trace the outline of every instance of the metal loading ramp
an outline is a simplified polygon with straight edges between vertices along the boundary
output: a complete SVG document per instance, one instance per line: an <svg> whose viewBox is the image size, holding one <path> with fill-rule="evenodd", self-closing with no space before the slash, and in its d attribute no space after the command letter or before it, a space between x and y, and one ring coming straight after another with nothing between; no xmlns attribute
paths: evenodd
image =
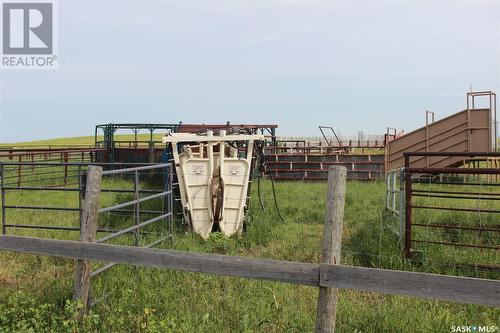
<svg viewBox="0 0 500 333"><path fill-rule="evenodd" d="M431 112L427 112L426 126L400 136L396 137L387 143L386 150L386 171L396 169L404 166L404 152L490 152L496 150L496 95L492 92L476 92L467 94L468 100L467 109L436 121L428 116ZM463 165L465 161L463 157L455 156L427 156L413 159L410 167L453 167ZM483 96L489 97L489 108L475 108L474 97Z"/></svg>

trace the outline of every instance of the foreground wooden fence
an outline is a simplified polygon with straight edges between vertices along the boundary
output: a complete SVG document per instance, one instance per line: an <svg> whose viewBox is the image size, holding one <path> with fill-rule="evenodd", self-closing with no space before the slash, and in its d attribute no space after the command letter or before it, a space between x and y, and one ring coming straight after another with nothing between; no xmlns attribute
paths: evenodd
<svg viewBox="0 0 500 333"><path fill-rule="evenodd" d="M377 292L475 304L500 306L500 281L448 276L424 273L400 271L339 265L303 263L265 259L197 253L172 250L163 250L73 241L43 239L18 236L0 236L0 249L85 260L119 263L145 267L153 267L247 278L275 281L309 286L348 289Z"/></svg>
<svg viewBox="0 0 500 333"><path fill-rule="evenodd" d="M329 185L321 264L317 264L198 253L170 250L162 250L103 244L84 241L55 240L15 236L0 236L0 249L83 260L120 263L146 267L152 267L273 281L312 286L320 288L316 332L334 332L337 293L334 288L376 292L474 304L500 306L500 281L391 270L340 265L340 251L343 213L345 178L346 168L332 167L329 177ZM92 210L96 210L95 202L85 206ZM94 221L91 217L85 221ZM81 293L81 286L76 290ZM88 177L97 181L96 177Z"/></svg>

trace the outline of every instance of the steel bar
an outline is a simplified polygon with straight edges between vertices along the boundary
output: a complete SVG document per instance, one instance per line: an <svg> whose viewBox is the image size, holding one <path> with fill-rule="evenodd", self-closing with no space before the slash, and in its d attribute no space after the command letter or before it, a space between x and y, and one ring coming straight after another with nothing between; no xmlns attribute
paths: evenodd
<svg viewBox="0 0 500 333"><path fill-rule="evenodd" d="M496 200L496 201L500 200L500 197L496 198L497 197L487 197L469 196L449 195L430 194L418 193L417 194L413 194L414 197L418 197L439 198L460 199L467 199L472 200L470 199L479 200Z"/></svg>
<svg viewBox="0 0 500 333"><path fill-rule="evenodd" d="M55 152L67 151L71 151L77 152L93 150L106 150L104 149L99 149L93 148L87 145L84 147L72 147L77 145L65 145L62 147L67 147L68 149L43 148L19 148L15 147L9 148L0 148L0 152L4 152L21 153L21 152L28 153L34 153L39 154ZM5 155L0 155L0 157L9 157L9 153ZM50 145L56 147L62 145ZM32 146L35 147L35 145Z"/></svg>
<svg viewBox="0 0 500 333"><path fill-rule="evenodd" d="M155 246L160 243L167 239L172 237L173 236L172 234L168 234L168 235L161 238L145 246L145 248L153 248L151 247Z"/></svg>
<svg viewBox="0 0 500 333"><path fill-rule="evenodd" d="M404 167L400 168L400 172L399 176L400 182L399 190L400 188L399 207L399 240L400 244L403 244L404 219L404 215L405 203L405 183L404 178L405 180L404 171Z"/></svg>
<svg viewBox="0 0 500 333"><path fill-rule="evenodd" d="M4 154L0 155L0 157L6 157L11 158L9 157L28 156L33 155L50 154L73 153L89 152L102 151L106 151L106 149L94 148L89 149L81 148L73 148L69 149L58 149L54 150L46 149L47 150L39 149L40 150L32 149L26 150L18 149L20 150L13 149L11 154Z"/></svg>
<svg viewBox="0 0 500 333"><path fill-rule="evenodd" d="M27 187L21 186L23 187L13 187L7 186L3 188L6 190L15 191L19 190L34 191L72 191L76 192L79 191L79 188L56 187Z"/></svg>
<svg viewBox="0 0 500 333"><path fill-rule="evenodd" d="M405 151L404 156L449 156L470 157L476 157L480 156L482 157L486 156L491 157L498 157L500 156L500 152L406 152Z"/></svg>
<svg viewBox="0 0 500 333"><path fill-rule="evenodd" d="M141 166L139 167L127 168L112 170L104 171L102 176L106 175L110 175L127 173L131 172L148 170L162 168L168 168L170 164L155 164L151 165Z"/></svg>
<svg viewBox="0 0 500 333"><path fill-rule="evenodd" d="M408 168L407 171L408 173L431 174L442 174L446 173L451 174L471 174L475 175L484 174L500 174L500 169L494 168Z"/></svg>
<svg viewBox="0 0 500 333"><path fill-rule="evenodd" d="M66 187L68 186L77 185L77 183L70 183L66 185L62 184L56 184L46 185L46 188L61 188L65 187L70 188L72 187ZM15 190L17 187L13 188L10 188L10 190ZM13 185L13 183L9 183L5 185L7 185ZM33 182L36 180L31 180L33 181L29 181L29 182ZM54 178L57 179L61 179L59 178Z"/></svg>
<svg viewBox="0 0 500 333"><path fill-rule="evenodd" d="M307 151L314 150L318 150L322 149L326 151L330 148L330 150L337 148L343 151L344 149L365 148L367 149L372 148L385 148L381 141L379 145L374 143L373 145L359 144L361 145L353 144L343 144L340 146L334 144L325 146L316 145L302 146L303 145L297 146L266 146L262 148L265 150L272 151L275 149L283 151L288 150L303 150Z"/></svg>
<svg viewBox="0 0 500 333"><path fill-rule="evenodd" d="M139 175L138 170L134 170L134 197L135 201L140 199L139 188ZM141 223L140 222L140 204L138 201L134 206L134 218L135 224L136 226ZM139 236L136 229L134 232L135 243L135 247L139 245Z"/></svg>
<svg viewBox="0 0 500 333"><path fill-rule="evenodd" d="M163 212L164 211L146 210L140 210L141 215L142 214L146 214L150 215L154 214L155 215L162 214ZM116 210L111 211L108 213L119 213L128 214L132 214L136 211L134 210L128 210L122 209L124 210L118 209Z"/></svg>
<svg viewBox="0 0 500 333"><path fill-rule="evenodd" d="M393 209L390 207L386 207L386 209L395 214L399 214L399 211L395 209Z"/></svg>
<svg viewBox="0 0 500 333"><path fill-rule="evenodd" d="M2 224L2 235L6 235L6 230L5 226L6 222L5 198L6 192L5 193L4 180L4 166L0 164L0 185L1 205L1 210L2 216L1 220Z"/></svg>
<svg viewBox="0 0 500 333"><path fill-rule="evenodd" d="M100 209L98 213L103 213L111 211L116 209L123 208L134 205L138 203L146 201L164 196L170 193L170 191L166 191L164 192L158 193L153 195L130 201L112 206Z"/></svg>
<svg viewBox="0 0 500 333"><path fill-rule="evenodd" d="M45 181L52 180L61 180L64 178L60 177L50 177L52 178L36 179L32 179L24 180L25 184L26 183L40 182L41 180ZM9 183L6 185L11 185L16 183Z"/></svg>
<svg viewBox="0 0 500 333"><path fill-rule="evenodd" d="M26 177L35 178L36 176L40 176L52 174L63 174L63 170L56 170L54 171L41 172L33 173ZM5 179L17 178L18 175L13 175L5 177ZM78 170L74 170L74 169L69 172L74 173ZM63 164L65 163L61 163L61 166L65 165ZM68 175L66 172L66 176Z"/></svg>
<svg viewBox="0 0 500 333"><path fill-rule="evenodd" d="M91 279L92 278L110 269L118 264L119 263L109 263L94 271L90 274Z"/></svg>
<svg viewBox="0 0 500 333"><path fill-rule="evenodd" d="M167 211L172 213L174 212L173 188L173 174L172 167L169 167L168 174L169 179L168 181L167 188L170 192L167 198ZM169 217L168 223L169 221L169 225L170 241L172 241L172 236L174 232L174 225L173 214Z"/></svg>
<svg viewBox="0 0 500 333"><path fill-rule="evenodd" d="M487 183L467 182L464 183L462 182L439 181L433 181L418 179L413 179L412 182L414 183L418 183L430 185L455 185L476 186L500 186L500 183Z"/></svg>
<svg viewBox="0 0 500 333"><path fill-rule="evenodd" d="M133 189L101 189L101 192L105 192L120 193L135 193L135 190ZM138 193L161 193L161 191L157 190L147 189L143 189L138 191L140 192Z"/></svg>
<svg viewBox="0 0 500 333"><path fill-rule="evenodd" d="M418 190L414 189L412 193L426 193L445 194L459 194L457 195L464 194L469 195L488 196L500 196L500 193L480 192L475 192L455 191L445 191L425 190Z"/></svg>
<svg viewBox="0 0 500 333"><path fill-rule="evenodd" d="M53 230L73 231L80 231L80 227L57 226L45 226L29 225L9 224L4 225L9 228L17 228L34 229Z"/></svg>
<svg viewBox="0 0 500 333"><path fill-rule="evenodd" d="M412 238L411 234L412 216L412 188L411 173L407 171L407 167L409 164L409 156L405 155L404 157L405 161L405 166L404 168L405 172L404 177L405 175L405 234L404 251L406 259L411 257L411 246Z"/></svg>
<svg viewBox="0 0 500 333"><path fill-rule="evenodd" d="M70 231L80 231L80 227L58 226L39 226L35 225L13 224L6 224L6 227L13 228L37 229L55 230ZM101 232L105 233L116 232L117 230L99 228L98 227L97 232ZM143 233L145 232L140 232Z"/></svg>
<svg viewBox="0 0 500 333"><path fill-rule="evenodd" d="M485 264L478 263L471 265L476 268L474 269L479 269L495 271L500 271L500 265L489 264Z"/></svg>
<svg viewBox="0 0 500 333"><path fill-rule="evenodd" d="M109 263L104 266L98 269L91 273L91 278L92 278L104 272L117 265L119 264L117 263ZM160 243L166 239L168 237L163 237L143 247L146 248L150 248Z"/></svg>
<svg viewBox="0 0 500 333"><path fill-rule="evenodd" d="M79 219L79 224L80 232L81 232L83 221L83 207L84 201L83 203L84 192L83 179L81 167L82 166L78 166L78 199Z"/></svg>
<svg viewBox="0 0 500 333"><path fill-rule="evenodd" d="M458 243L446 242L434 241L418 240L412 239L412 242L419 243L426 243L440 245L449 245L453 246L462 247L478 248L487 249L500 250L500 247L496 246L477 245L475 244L466 244Z"/></svg>
<svg viewBox="0 0 500 333"><path fill-rule="evenodd" d="M469 227L452 225L442 224L428 224L416 223L412 223L413 226L431 227L434 228L454 229L461 230L469 230L481 232L485 231L486 232L500 232L500 228L480 227Z"/></svg>
<svg viewBox="0 0 500 333"><path fill-rule="evenodd" d="M412 208L428 209L441 210L459 211L468 212L489 213L500 213L500 210L481 209L475 208L476 209L470 208L466 208L446 207L431 206L417 205L411 205Z"/></svg>
<svg viewBox="0 0 500 333"><path fill-rule="evenodd" d="M22 160L23 155L19 155L19 160L17 176L17 185L20 186L21 186L22 172L22 165L23 167Z"/></svg>
<svg viewBox="0 0 500 333"><path fill-rule="evenodd" d="M165 218L166 218L172 215L172 213L170 212L154 218L143 222L137 225L132 226L128 228L124 229L112 234L96 240L96 243L101 243L117 237L125 234L153 223Z"/></svg>
<svg viewBox="0 0 500 333"><path fill-rule="evenodd" d="M79 166L77 165L86 166L92 165L99 166L132 166L130 167L139 166L157 166L159 163L141 163L119 162L114 163L108 162L96 162L88 163L72 162L68 162L67 165L70 166ZM23 163L15 162L0 162L3 164L16 166L20 164L25 165L29 165L54 166L62 166L64 163L60 163L48 162L49 163L41 162L21 162Z"/></svg>
<svg viewBox="0 0 500 333"><path fill-rule="evenodd" d="M58 207L38 206L33 206L25 205L27 206L21 205L4 205L4 208L11 209L22 209L41 210L49 210L68 211L80 211L80 209L78 208Z"/></svg>

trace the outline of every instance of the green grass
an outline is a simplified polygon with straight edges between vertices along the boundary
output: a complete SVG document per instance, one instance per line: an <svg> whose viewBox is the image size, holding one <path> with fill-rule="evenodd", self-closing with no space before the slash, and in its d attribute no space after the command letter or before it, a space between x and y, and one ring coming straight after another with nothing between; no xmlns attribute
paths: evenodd
<svg viewBox="0 0 500 333"><path fill-rule="evenodd" d="M95 136L83 136L79 137L60 138L41 140L11 143L0 143L0 148L20 148L27 147L31 148L36 147L53 147L55 148L65 146L85 146L94 147L95 143ZM127 141L134 140L134 134L115 134L115 141ZM149 134L138 134L137 138L140 141L149 140L150 137ZM165 135L161 134L154 134L153 139L157 141L161 141L161 138ZM98 140L103 140L103 136L98 136Z"/></svg>
<svg viewBox="0 0 500 333"><path fill-rule="evenodd" d="M278 283L147 268L137 268L123 265L114 268L93 281L92 295L95 300L105 298L93 306L80 331L85 332L309 332L314 330L317 289ZM250 213L252 221L243 237L227 239L216 233L206 242L190 233L178 229L172 244L164 243L161 247L202 252L299 261L315 263L319 261L326 188L324 183L283 182L277 184L277 196L286 224L281 224L273 205L270 182L263 182L262 197L268 212L260 211L255 185L253 189ZM0 331L70 332L76 328L74 309L67 301L71 298L74 261L57 258L2 252L0 257L3 264L0 269ZM340 294L337 326L338 332L449 332L451 325L465 325L475 323L497 326L500 310L486 307L342 290ZM468 275L478 275L475 271L459 270L434 264L413 265L402 260L395 230L395 220L386 216L383 211L384 184L380 182L365 183L348 182L343 237L343 264ZM14 220L42 223L76 225L76 217L46 213L22 213L13 216ZM53 193L37 197L11 193L10 200L31 203L51 202L70 206L74 204L74 198ZM55 232L37 232L36 236L67 238L77 237ZM125 199L109 196L104 198L103 206ZM132 221L107 221L103 219L100 223L126 224ZM126 185L123 181L116 180L104 186ZM35 234L20 229L16 234ZM132 243L130 237L120 243Z"/></svg>
<svg viewBox="0 0 500 333"><path fill-rule="evenodd" d="M94 136L81 136L83 137L59 138L43 140L30 141L11 143L1 143L0 147L4 148L17 147L31 147L29 146L38 147L45 147L50 145L59 146L57 145L63 146L74 145L72 146L83 145L94 145Z"/></svg>
<svg viewBox="0 0 500 333"><path fill-rule="evenodd" d="M316 313L317 288L270 282L120 265L92 281L92 299L96 302L80 327L76 322L75 305L70 302L73 288L74 260L1 251L0 259L0 332L313 332ZM287 224L280 223L274 206L270 183L265 180L262 184L262 197L267 212L260 210L255 183L253 187L249 216L251 222L243 236L229 239L215 233L207 242L178 227L173 242L162 243L161 247L200 252L319 263L326 191L326 183L281 182L276 184L278 203ZM419 263L406 262L402 257L397 235L398 220L384 212L384 182L348 182L343 233L342 260L344 264L498 279L496 274L467 269L449 267L450 261L499 261L498 254L486 255L486 251L467 251L450 247L420 247ZM337 332L450 332L452 325L499 325L500 310L496 308L355 291L340 290L337 320ZM13 211L7 214L8 221L14 223L44 224L78 226L77 213ZM77 206L76 195L53 192L34 193L8 192L7 203ZM415 219L423 223L438 222L492 225L498 222L491 217L463 213L416 211ZM77 239L78 235L69 232L16 229L12 234L71 239ZM415 234L420 237L432 236L459 241L477 241L464 234L449 234L424 228ZM132 224L131 218L112 218L101 216L100 227L119 227ZM103 195L102 206L126 200L123 196ZM59 139L56 144L93 143L93 137L71 140ZM116 179L104 181L104 186L131 186L129 181ZM134 237L125 237L116 243L132 244ZM145 244L152 240L144 235L140 244ZM26 180L40 183L40 179L27 176ZM426 198L419 198L420 202L437 204ZM458 204L444 200L443 205ZM494 205L481 201L481 205Z"/></svg>

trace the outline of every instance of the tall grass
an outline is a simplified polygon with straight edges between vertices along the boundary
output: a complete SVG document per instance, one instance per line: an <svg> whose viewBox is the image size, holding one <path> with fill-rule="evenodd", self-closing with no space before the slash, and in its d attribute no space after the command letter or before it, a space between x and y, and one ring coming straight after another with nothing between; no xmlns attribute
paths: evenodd
<svg viewBox="0 0 500 333"><path fill-rule="evenodd" d="M68 303L72 290L73 261L63 259L6 252L0 252L0 283L0 331L69 332L76 330L84 332L310 332L314 330L317 288L245 279L120 265L94 279L92 283L92 298L95 303L85 321L79 329L74 320L74 308ZM228 239L217 233L205 241L181 228L177 228L173 242L162 243L161 247L184 250L318 263L320 253L326 191L326 183L281 182L276 184L278 204L286 223L281 223L275 208L270 182L263 181L261 197L266 211L260 210L257 189L253 186L249 214L249 224L243 236ZM500 311L495 308L343 290L340 294L337 326L338 332L449 332L452 325L498 325ZM488 277L493 277L486 273L449 267L445 261L441 264L423 260L419 265L403 260L397 234L397 220L384 212L384 182L348 182L343 234L342 259L343 264ZM50 213L42 220L41 215L24 216L19 213L11 218L42 223L75 223L74 219ZM43 199L55 203L69 205L74 199L54 194L53 198L44 194ZM42 199L12 194L10 201ZM109 197L104 199L103 206L125 198ZM126 219L122 221L102 222L124 225L133 221ZM57 237L49 232L37 236ZM30 234L26 231L17 230L16 234ZM146 235L142 239L143 245L149 241ZM131 236L120 242L132 242ZM63 238L72 238L67 234L63 234ZM456 256L463 255L457 250Z"/></svg>

